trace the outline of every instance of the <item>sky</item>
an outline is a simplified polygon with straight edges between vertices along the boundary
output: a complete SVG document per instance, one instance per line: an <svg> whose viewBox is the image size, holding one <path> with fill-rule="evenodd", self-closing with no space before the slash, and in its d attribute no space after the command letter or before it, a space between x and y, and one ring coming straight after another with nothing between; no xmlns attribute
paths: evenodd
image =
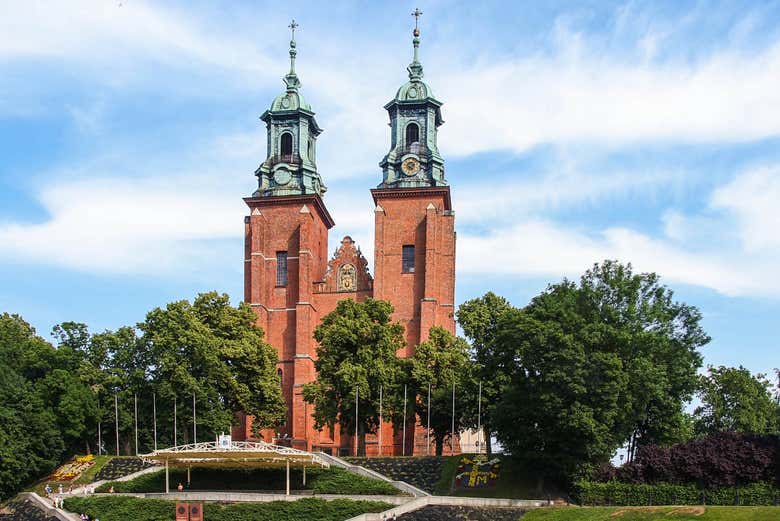
<svg viewBox="0 0 780 521"><path fill-rule="evenodd" d="M85 322L94 332L140 322L151 308L211 290L227 292L236 304L243 292L243 200L256 189L255 169L266 158L264 125L258 118L283 89L282 76L288 71L289 20L297 20L297 72L323 132L318 141L318 169L329 189L324 200L337 225L330 233L330 251L345 234L353 237L371 262L373 255L373 205L369 190L382 181L378 163L389 148L388 116L382 107L407 78L414 7L422 9L420 57L427 82L443 105L438 141L452 193L458 235L456 303L494 291L521 307L550 283L577 278L594 263L609 259L631 262L637 272L656 271L680 300L699 308L712 342L703 349L705 364L740 366L765 373L780 365L780 51L780 1L564 1L232 2L108 0L0 1L0 277L0 310L21 314L46 338L54 324L69 320Z"/></svg>

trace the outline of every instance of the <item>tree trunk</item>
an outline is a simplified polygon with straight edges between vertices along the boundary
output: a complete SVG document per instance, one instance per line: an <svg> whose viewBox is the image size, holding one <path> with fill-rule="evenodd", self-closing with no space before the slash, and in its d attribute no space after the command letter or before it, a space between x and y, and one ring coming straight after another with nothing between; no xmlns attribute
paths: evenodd
<svg viewBox="0 0 780 521"><path fill-rule="evenodd" d="M86 455L90 455L91 454L91 450L89 441L87 439L85 442L85 453Z"/></svg>
<svg viewBox="0 0 780 521"><path fill-rule="evenodd" d="M444 440L439 438L435 438L435 452L436 456L442 456L443 454L443 450Z"/></svg>

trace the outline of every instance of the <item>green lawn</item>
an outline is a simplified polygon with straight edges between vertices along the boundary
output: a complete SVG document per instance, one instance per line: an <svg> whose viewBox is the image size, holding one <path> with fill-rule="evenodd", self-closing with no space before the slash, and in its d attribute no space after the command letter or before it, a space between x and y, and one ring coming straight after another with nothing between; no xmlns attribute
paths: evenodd
<svg viewBox="0 0 780 521"><path fill-rule="evenodd" d="M678 506L676 507L563 507L543 508L531 510L522 519L522 521L650 521L660 520L683 521L767 521L780 520L780 507L724 507Z"/></svg>
<svg viewBox="0 0 780 521"><path fill-rule="evenodd" d="M304 498L297 501L287 502L281 501L266 503L237 503L225 505L210 503L205 503L203 509L205 521L290 521L294 520L317 521L342 521L366 512L381 512L392 507L389 503L370 501L355 501L344 499L329 501L313 498ZM124 496L91 496L66 499L65 509L77 514L86 513L103 521L171 521L175 515L175 501L142 499Z"/></svg>
<svg viewBox="0 0 780 521"><path fill-rule="evenodd" d="M285 469L215 469L194 467L191 472L191 487L187 490L234 491L283 491L285 487ZM303 485L302 469L291 469L291 490L310 490L319 494L402 495L400 491L386 482L353 474L339 468L324 469L312 467L307 469L307 483ZM163 492L165 485L165 475L163 470L155 473L146 474L126 482L109 482L98 488L98 492L106 492L112 485L116 492ZM175 490L179 482L186 485L186 469L173 469L170 473L170 489Z"/></svg>

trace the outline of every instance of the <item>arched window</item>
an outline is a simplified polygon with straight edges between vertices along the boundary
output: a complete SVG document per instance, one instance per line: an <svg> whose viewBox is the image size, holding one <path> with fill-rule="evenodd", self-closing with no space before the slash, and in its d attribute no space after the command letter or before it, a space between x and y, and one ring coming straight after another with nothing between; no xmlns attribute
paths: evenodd
<svg viewBox="0 0 780 521"><path fill-rule="evenodd" d="M309 160L313 162L315 160L314 155L314 143L311 137L308 141L308 156Z"/></svg>
<svg viewBox="0 0 780 521"><path fill-rule="evenodd" d="M283 373L282 369L278 369L277 371L278 381L280 386L282 386L283 382Z"/></svg>
<svg viewBox="0 0 780 521"><path fill-rule="evenodd" d="M419 135L420 131L419 127L416 123L412 122L407 125L406 130L406 146L409 147L415 143L419 143Z"/></svg>
<svg viewBox="0 0 780 521"><path fill-rule="evenodd" d="M291 133L286 132L281 135L281 147L280 154L283 156L291 156L293 153L293 138Z"/></svg>

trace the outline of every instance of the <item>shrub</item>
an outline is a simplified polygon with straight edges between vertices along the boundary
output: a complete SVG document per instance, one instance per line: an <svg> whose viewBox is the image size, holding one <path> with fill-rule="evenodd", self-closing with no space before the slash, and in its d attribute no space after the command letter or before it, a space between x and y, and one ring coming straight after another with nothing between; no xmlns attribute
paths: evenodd
<svg viewBox="0 0 780 521"><path fill-rule="evenodd" d="M576 484L573 496L582 505L606 505L629 506L656 505L689 505L702 504L728 506L733 505L775 505L780 497L780 491L765 483L756 483L743 487L726 487L715 489L701 489L693 485L663 484L647 485L615 482L601 483L581 481Z"/></svg>
<svg viewBox="0 0 780 521"><path fill-rule="evenodd" d="M303 486L301 469L291 469L290 474L291 490L311 490L316 493L323 494L386 495L401 495L400 491L387 482L353 474L339 468L324 469L307 467L307 484ZM280 491L285 489L285 471L281 469L218 469L194 467L191 472L191 490L252 490ZM97 492L107 492L112 485L116 492L138 493L145 492L160 492L164 490L165 482L165 472L161 471L140 476L130 481L105 483L98 488ZM172 469L169 476L171 490L175 489L178 483L186 484L186 471L181 469Z"/></svg>
<svg viewBox="0 0 780 521"><path fill-rule="evenodd" d="M780 436L755 436L729 432L722 433L666 448L655 446L640 447L635 460L616 469L607 464L592 474L591 479L600 482L615 480L626 483L641 484L668 483L686 484L693 483L703 488L731 487L760 482L770 482L780 486Z"/></svg>

